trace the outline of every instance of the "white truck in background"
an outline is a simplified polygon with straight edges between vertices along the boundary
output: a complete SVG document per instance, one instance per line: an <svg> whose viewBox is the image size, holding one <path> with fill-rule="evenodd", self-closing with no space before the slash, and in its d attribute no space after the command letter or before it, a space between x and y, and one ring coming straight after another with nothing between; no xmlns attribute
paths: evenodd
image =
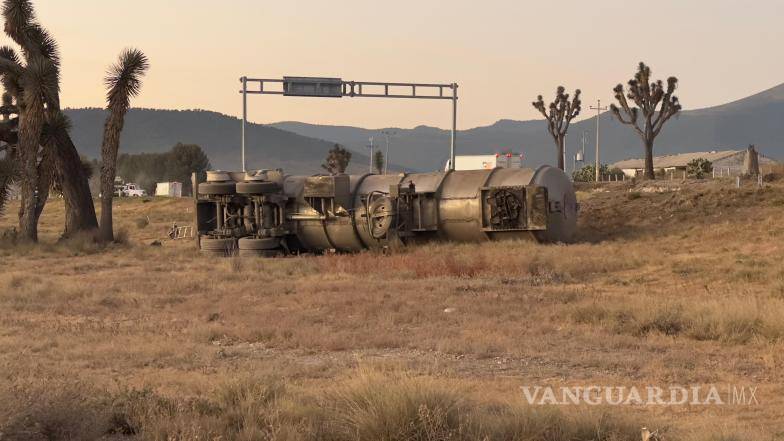
<svg viewBox="0 0 784 441"><path fill-rule="evenodd" d="M119 197L144 197L147 195L145 190L140 188L134 183L126 183L120 187L115 189L115 195Z"/></svg>
<svg viewBox="0 0 784 441"><path fill-rule="evenodd" d="M523 154L517 154L507 153L503 154L497 153L488 155L460 155L455 157L455 170L476 170L500 168L523 168ZM448 160L445 166L445 171L450 170L450 161Z"/></svg>

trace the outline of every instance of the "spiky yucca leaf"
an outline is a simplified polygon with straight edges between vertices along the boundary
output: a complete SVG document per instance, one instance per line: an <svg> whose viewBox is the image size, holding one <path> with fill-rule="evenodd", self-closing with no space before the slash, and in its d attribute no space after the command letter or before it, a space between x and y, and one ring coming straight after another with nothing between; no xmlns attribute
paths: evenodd
<svg viewBox="0 0 784 441"><path fill-rule="evenodd" d="M34 8L29 0L5 0L3 4L3 15L5 22L5 32L12 38L19 43L17 39L21 37L24 29L35 20L35 15Z"/></svg>
<svg viewBox="0 0 784 441"><path fill-rule="evenodd" d="M52 62L44 58L36 58L29 61L22 77L22 85L24 92L24 99L26 103L34 102L39 99L46 103L53 103L58 101L59 91L59 77L57 69Z"/></svg>
<svg viewBox="0 0 784 441"><path fill-rule="evenodd" d="M20 64L20 60L14 48L7 46L2 46L0 49L0 57L7 59L17 64Z"/></svg>
<svg viewBox="0 0 784 441"><path fill-rule="evenodd" d="M72 127L71 119L60 110L57 110L50 113L42 132L42 144L55 143L57 134L63 131L68 132Z"/></svg>
<svg viewBox="0 0 784 441"><path fill-rule="evenodd" d="M2 46L0 49L0 60L2 63L0 66L0 74L5 74L9 71L14 71L13 73L20 74L23 68L19 57L16 52L12 47L8 46Z"/></svg>
<svg viewBox="0 0 784 441"><path fill-rule="evenodd" d="M24 68L21 64L18 56L13 48L6 46L0 47L0 75L3 87L7 93L9 93L17 97L21 94L21 78Z"/></svg>
<svg viewBox="0 0 784 441"><path fill-rule="evenodd" d="M21 44L28 58L38 57L39 56L48 59L59 70L61 60L58 45L53 36L45 29L41 26L34 23L24 28L23 33L23 44Z"/></svg>
<svg viewBox="0 0 784 441"><path fill-rule="evenodd" d="M142 83L141 78L145 73L149 67L149 63L148 59L144 53L138 49L130 48L123 51L115 64L110 67L104 80L108 89L107 96L108 106L110 110L127 110L130 102L130 98L135 97L140 91Z"/></svg>
<svg viewBox="0 0 784 441"><path fill-rule="evenodd" d="M15 42L21 46L27 60L40 56L49 59L59 71L60 63L60 57L57 42L36 20L34 8L29 0L4 0L3 9L3 16L5 20L5 31Z"/></svg>
<svg viewBox="0 0 784 441"><path fill-rule="evenodd" d="M18 168L16 167L15 154L13 150L7 150L5 153L5 157L0 158L0 215L2 215L5 206L10 196L10 187L18 178Z"/></svg>

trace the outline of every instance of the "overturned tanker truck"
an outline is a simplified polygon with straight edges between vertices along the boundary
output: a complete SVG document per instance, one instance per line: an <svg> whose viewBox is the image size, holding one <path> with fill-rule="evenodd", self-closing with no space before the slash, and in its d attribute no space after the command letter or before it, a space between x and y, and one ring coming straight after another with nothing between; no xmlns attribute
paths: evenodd
<svg viewBox="0 0 784 441"><path fill-rule="evenodd" d="M528 239L540 242L569 242L575 233L578 207L572 183L562 171L549 165L535 169L496 169L384 175L289 176L279 169L248 172L208 172L206 182L198 183L195 212L199 247L203 253L218 256L232 255L273 257L304 252L318 253L326 251L351 252L369 249L391 248L431 241L478 242L493 240Z"/></svg>

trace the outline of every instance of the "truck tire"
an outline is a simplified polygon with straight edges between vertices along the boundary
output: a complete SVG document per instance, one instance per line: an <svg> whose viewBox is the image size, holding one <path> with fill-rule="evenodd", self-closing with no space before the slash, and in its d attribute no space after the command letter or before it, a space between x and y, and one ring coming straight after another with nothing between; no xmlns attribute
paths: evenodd
<svg viewBox="0 0 784 441"><path fill-rule="evenodd" d="M205 182L199 184L198 189L199 194L206 195L232 195L236 193L236 184L233 182Z"/></svg>
<svg viewBox="0 0 784 441"><path fill-rule="evenodd" d="M238 244L240 250L272 250L276 249L280 247L280 238L265 238L245 237L239 239Z"/></svg>
<svg viewBox="0 0 784 441"><path fill-rule="evenodd" d="M217 257L227 257L233 255L237 248L235 238L219 238L203 237L200 241L201 252L206 255Z"/></svg>
<svg viewBox="0 0 784 441"><path fill-rule="evenodd" d="M236 192L240 194L257 195L273 194L279 192L281 189L280 185L274 182L267 182L252 181L248 182L240 182L236 184Z"/></svg>

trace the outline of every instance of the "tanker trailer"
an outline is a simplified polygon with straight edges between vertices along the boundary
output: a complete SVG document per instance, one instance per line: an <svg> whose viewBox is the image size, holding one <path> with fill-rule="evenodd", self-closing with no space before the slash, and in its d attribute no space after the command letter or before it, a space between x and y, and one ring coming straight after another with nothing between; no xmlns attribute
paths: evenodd
<svg viewBox="0 0 784 441"><path fill-rule="evenodd" d="M207 181L199 184L195 210L199 247L205 254L220 256L236 254L269 257L293 253L334 251L347 252L398 247L430 241L477 242L492 240L527 239L543 242L569 242L575 233L578 207L572 183L561 170L548 166L535 169L495 169L380 175L290 176L278 169L249 172L208 172Z"/></svg>

